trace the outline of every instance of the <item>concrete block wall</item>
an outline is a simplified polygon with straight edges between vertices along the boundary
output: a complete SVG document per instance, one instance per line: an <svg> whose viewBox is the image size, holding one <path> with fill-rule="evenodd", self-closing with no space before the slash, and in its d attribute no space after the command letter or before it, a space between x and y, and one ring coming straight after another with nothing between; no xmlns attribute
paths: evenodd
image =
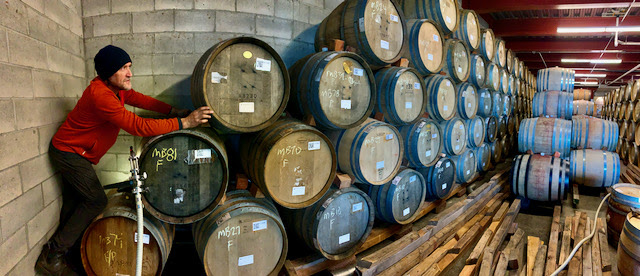
<svg viewBox="0 0 640 276"><path fill-rule="evenodd" d="M47 152L51 137L73 107L86 84L85 57L82 24L81 0L7 0L0 4L0 80L0 190L2 194L0 200L0 275L34 275L34 265L42 246L56 229L61 204L61 181L49 161Z"/></svg>
<svg viewBox="0 0 640 276"><path fill-rule="evenodd" d="M132 56L133 66L133 89L182 108L193 108L190 96L190 77L197 62L204 52L217 43L226 39L241 36L250 36L263 40L274 48L289 66L302 57L314 52L313 44L316 27L342 0L336 0L140 0L136 1L118 0L82 0L86 71L88 80L95 76L92 59L99 49L109 43L123 48ZM124 180L129 176L127 158L129 145L139 146L139 140L122 131L116 145L110 150L97 167L97 171L103 185ZM154 115L144 111L131 109L142 115Z"/></svg>

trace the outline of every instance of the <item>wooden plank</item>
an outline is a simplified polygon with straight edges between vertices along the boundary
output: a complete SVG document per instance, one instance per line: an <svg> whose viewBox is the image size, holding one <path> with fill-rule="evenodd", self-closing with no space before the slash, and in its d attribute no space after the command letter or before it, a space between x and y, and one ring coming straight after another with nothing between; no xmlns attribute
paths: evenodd
<svg viewBox="0 0 640 276"><path fill-rule="evenodd" d="M501 221L504 216L506 213L509 207L509 203L504 201L494 217L492 221Z"/></svg>
<svg viewBox="0 0 640 276"><path fill-rule="evenodd" d="M602 274L601 252L599 240L598 230L598 226L596 226L596 231L592 240L592 263L593 275L596 276L601 276Z"/></svg>
<svg viewBox="0 0 640 276"><path fill-rule="evenodd" d="M535 276L543 276L544 270L544 265L546 257L545 254L547 250L547 245L542 245L539 249L538 253L536 254L536 258L534 263L534 267L532 275Z"/></svg>
<svg viewBox="0 0 640 276"><path fill-rule="evenodd" d="M582 212L576 211L572 221L571 236L572 241L575 241L575 239L580 218Z"/></svg>
<svg viewBox="0 0 640 276"><path fill-rule="evenodd" d="M585 276L593 276L592 261L592 253L591 240L588 240L582 245L583 249L583 260L582 264L583 266L583 270L582 275ZM590 228L591 222L590 218L587 217L587 220L585 226L584 237L586 237L590 235L591 231L591 226Z"/></svg>
<svg viewBox="0 0 640 276"><path fill-rule="evenodd" d="M501 204L502 200L506 198L509 195L505 193L500 193L500 196L492 198L486 206L475 216L456 232L455 237L456 239L460 239L467 231L486 216L494 213L498 209Z"/></svg>
<svg viewBox="0 0 640 276"><path fill-rule="evenodd" d="M520 242L517 246L514 253L514 251L512 251L512 257L515 253L516 257L515 262L517 262L518 266L519 267L515 270L511 270L510 275L519 275L521 274L526 276L526 266L527 266L525 258L525 254L524 250L526 245L525 239L523 237ZM510 260L508 261L511 263L514 261ZM510 259L512 258L511 256Z"/></svg>
<svg viewBox="0 0 640 276"><path fill-rule="evenodd" d="M572 183L572 203L574 208L577 208L578 205L580 200L579 197L579 193L578 186L575 182L573 185Z"/></svg>
<svg viewBox="0 0 640 276"><path fill-rule="evenodd" d="M484 249L483 263L481 264L480 271L479 275L484 276L493 275L493 261L494 255L500 245L503 242L509 228L513 222L520 208L520 199L515 199L511 205L505 218L503 222L499 227L495 235L492 239L488 247Z"/></svg>
<svg viewBox="0 0 640 276"><path fill-rule="evenodd" d="M466 264L475 264L479 261L478 260L482 258L482 253L484 252L484 248L488 245L494 233L491 229L486 229L481 238L474 248L471 254L467 260L466 259Z"/></svg>
<svg viewBox="0 0 640 276"><path fill-rule="evenodd" d="M289 260L285 261L284 269L288 275L295 275L300 276L309 275L313 275L332 267L337 267L342 266L350 262L355 261L355 258L348 258L341 260L328 260L319 254L313 254L308 256L301 258L293 260Z"/></svg>
<svg viewBox="0 0 640 276"><path fill-rule="evenodd" d="M571 236L573 221L573 217L565 217L564 229L562 237L562 241L560 253L557 265L560 266L566 259L569 256L571 248Z"/></svg>
<svg viewBox="0 0 640 276"><path fill-rule="evenodd" d="M583 248L581 246L577 251L569 263L569 267L568 274L570 276L580 276L582 269ZM580 215L578 226L575 237L574 244L576 244L583 239L586 220L586 213L582 212Z"/></svg>
<svg viewBox="0 0 640 276"><path fill-rule="evenodd" d="M559 205L554 207L553 218L552 222L550 235L549 239L547 257L545 270L544 275L550 275L558 268L557 263L558 243L560 231L561 207Z"/></svg>
<svg viewBox="0 0 640 276"><path fill-rule="evenodd" d="M420 260L432 253L438 246L444 242L446 238L455 234L453 230L460 227L477 212L495 195L503 188L500 186L496 186L495 183L486 183L486 186L493 187L490 191L485 189L477 198L462 200L465 204L457 207L460 210L444 212L436 216L437 225L429 225L417 231L420 237L401 248L396 248L381 253L375 252L370 255L358 259L358 269L365 275L375 275L393 266L400 267L398 274L403 273L414 265ZM456 218L448 218L445 216L459 216Z"/></svg>
<svg viewBox="0 0 640 276"><path fill-rule="evenodd" d="M507 259L508 269L513 270L518 269L522 264L518 262L518 255L516 249L523 241L525 232L519 228L515 232L515 234L511 236L506 248L502 251L506 254Z"/></svg>
<svg viewBox="0 0 640 276"><path fill-rule="evenodd" d="M448 253L449 249L453 248L458 242L452 237L447 243L440 247L439 247L434 251L428 257L421 261L415 266L405 273L403 273L407 276L412 275L421 275L428 270L431 266L437 262ZM379 275L384 275L390 272L384 272Z"/></svg>
<svg viewBox="0 0 640 276"><path fill-rule="evenodd" d="M540 245L541 247L541 242L539 237L532 236L528 236L527 239L527 268L528 266L527 276L533 275L532 274L533 270L537 252L538 252Z"/></svg>
<svg viewBox="0 0 640 276"><path fill-rule="evenodd" d="M471 245L479 236L483 229L480 224L476 224L460 239L454 248L450 249L448 254L444 257L436 264L435 264L425 273L422 275L436 276L443 272L447 271L456 260L463 256L463 252L467 252Z"/></svg>
<svg viewBox="0 0 640 276"><path fill-rule="evenodd" d="M466 248L467 248L470 243L474 239L478 236L482 229L481 223L480 225L479 223L475 225L460 238L454 247L453 247L446 253L458 254Z"/></svg>
<svg viewBox="0 0 640 276"><path fill-rule="evenodd" d="M598 239L600 246L601 264L603 275L607 272L612 272L612 261L609 253L606 227L602 218L598 218L598 235L599 235Z"/></svg>
<svg viewBox="0 0 640 276"><path fill-rule="evenodd" d="M518 228L518 223L514 222L513 222L509 228L507 232L507 235L512 236L510 235L514 235Z"/></svg>
<svg viewBox="0 0 640 276"><path fill-rule="evenodd" d="M502 276L506 274L508 263L506 255L504 251L500 253L495 270L493 274L492 275Z"/></svg>
<svg viewBox="0 0 640 276"><path fill-rule="evenodd" d="M379 226L374 226L370 234L365 241L356 252L359 253L385 240L400 231L404 226L397 224L387 224L381 227Z"/></svg>

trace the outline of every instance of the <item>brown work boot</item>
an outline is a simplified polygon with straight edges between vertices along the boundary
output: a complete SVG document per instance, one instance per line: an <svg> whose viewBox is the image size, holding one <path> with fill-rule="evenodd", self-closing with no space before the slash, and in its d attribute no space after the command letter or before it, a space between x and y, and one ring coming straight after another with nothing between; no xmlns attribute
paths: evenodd
<svg viewBox="0 0 640 276"><path fill-rule="evenodd" d="M78 275L66 265L65 258L65 254L64 250L57 249L50 240L48 243L43 246L43 249L36 263L35 269L38 275L53 275L57 276L60 275L71 276L73 275Z"/></svg>

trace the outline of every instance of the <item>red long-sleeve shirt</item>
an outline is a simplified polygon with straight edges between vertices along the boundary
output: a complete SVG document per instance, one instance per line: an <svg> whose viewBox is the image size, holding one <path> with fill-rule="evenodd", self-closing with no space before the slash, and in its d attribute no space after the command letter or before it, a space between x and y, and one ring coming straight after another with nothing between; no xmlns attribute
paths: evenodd
<svg viewBox="0 0 640 276"><path fill-rule="evenodd" d="M91 81L74 108L68 115L64 122L53 137L52 142L53 146L62 151L74 152L84 157L92 163L97 164L102 157L116 141L120 128L135 136L152 136L164 134L180 129L179 118L163 119L144 119L125 109L125 103L136 107L167 114L171 112L171 106L160 101L132 90L120 90L117 97L98 76Z"/></svg>

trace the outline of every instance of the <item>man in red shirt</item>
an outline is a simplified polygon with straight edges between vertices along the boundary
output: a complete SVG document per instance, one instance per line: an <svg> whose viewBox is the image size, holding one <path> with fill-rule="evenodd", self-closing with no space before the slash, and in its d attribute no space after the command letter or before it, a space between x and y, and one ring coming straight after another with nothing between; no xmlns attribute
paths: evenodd
<svg viewBox="0 0 640 276"><path fill-rule="evenodd" d="M63 181L63 202L58 229L43 248L36 264L36 271L46 275L75 274L67 266L64 260L65 254L95 217L102 212L107 203L107 197L92 165L98 163L100 159L116 141L120 128L135 136L155 136L186 128L191 128L207 122L213 112L209 107L202 107L192 112L186 109L179 109L133 90L131 84L131 60L128 54L120 48L110 45L99 50L94 59L95 67L98 77L94 78L64 122L53 137L48 151L55 168L61 173ZM170 119L144 119L125 109L124 104L169 115Z"/></svg>

